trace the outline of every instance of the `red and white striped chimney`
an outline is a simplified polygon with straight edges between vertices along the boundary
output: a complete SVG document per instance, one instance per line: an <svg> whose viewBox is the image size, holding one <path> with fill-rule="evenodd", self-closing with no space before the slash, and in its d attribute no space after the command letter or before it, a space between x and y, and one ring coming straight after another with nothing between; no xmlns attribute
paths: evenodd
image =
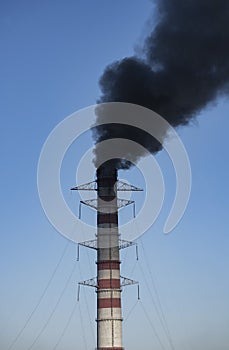
<svg viewBox="0 0 229 350"><path fill-rule="evenodd" d="M118 225L117 188L117 170L106 166L101 166L97 171L98 210L97 211L97 280L98 285L97 292L97 350L123 350L122 343L122 318L121 299L120 276L119 236Z"/></svg>

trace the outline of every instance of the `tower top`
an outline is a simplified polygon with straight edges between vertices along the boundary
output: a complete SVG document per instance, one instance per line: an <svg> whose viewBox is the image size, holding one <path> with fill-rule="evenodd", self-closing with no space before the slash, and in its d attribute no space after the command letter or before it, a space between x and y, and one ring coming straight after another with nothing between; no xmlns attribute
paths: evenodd
<svg viewBox="0 0 229 350"><path fill-rule="evenodd" d="M109 161L103 164L98 168L97 169L96 174L97 178L97 182L105 178L113 178L115 182L116 180L117 182L118 172L118 171Z"/></svg>

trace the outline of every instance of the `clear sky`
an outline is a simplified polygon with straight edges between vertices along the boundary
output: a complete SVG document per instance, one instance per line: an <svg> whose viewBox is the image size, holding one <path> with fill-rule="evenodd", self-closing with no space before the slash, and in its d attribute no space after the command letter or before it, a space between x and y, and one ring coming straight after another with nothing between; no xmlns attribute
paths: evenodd
<svg viewBox="0 0 229 350"><path fill-rule="evenodd" d="M0 84L1 108L1 251L0 348L6 350L17 339L12 349L23 350L54 349L58 341L58 350L93 349L96 345L95 338L96 296L93 289L81 289L80 303L76 304L77 282L95 276L95 254L82 249L80 259L73 270L75 259L75 246L71 243L65 248L67 240L57 233L46 218L39 201L36 181L38 160L43 143L53 128L67 116L77 110L95 103L99 95L98 80L105 66L115 60L132 54L147 30L147 22L152 6L151 1L113 1L107 0L85 1L12 1L0 3L1 80ZM169 236L162 235L163 226L171 206L175 191L175 179L174 170L165 152L160 152L156 158L163 172L166 190L164 206L156 223L139 241L139 262L135 263L133 248L122 253L122 274L140 281L141 301L137 303L136 287L127 287L123 293L124 335L124 347L131 350L171 349L162 326L164 315L175 350L227 350L229 342L228 328L229 320L229 288L228 273L229 265L228 210L229 198L228 181L229 175L228 156L229 102L225 97L202 112L191 126L178 130L190 158L193 178L191 198L183 219ZM75 172L78 154L93 145L89 132L69 152L63 164L62 187L69 204L78 211L77 196L69 194L69 188L75 185ZM145 185L135 169L120 173L120 177L140 187ZM94 214L84 209L84 219L92 220ZM142 195L135 196L138 210L142 202ZM131 217L131 211L127 209L126 215ZM58 269L51 278L59 261ZM160 305L164 311L161 316Z"/></svg>

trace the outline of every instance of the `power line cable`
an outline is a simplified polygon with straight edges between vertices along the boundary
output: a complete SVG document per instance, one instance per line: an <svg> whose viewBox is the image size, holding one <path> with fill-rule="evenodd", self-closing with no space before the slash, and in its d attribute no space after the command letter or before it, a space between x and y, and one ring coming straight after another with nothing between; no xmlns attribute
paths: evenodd
<svg viewBox="0 0 229 350"><path fill-rule="evenodd" d="M88 261L88 265L90 270L91 275L93 275L94 272L93 271L92 264L91 260L89 256L89 250L90 249L86 248L86 253Z"/></svg>
<svg viewBox="0 0 229 350"><path fill-rule="evenodd" d="M92 334L92 336L95 342L95 336L93 327L92 322L91 314L90 314L88 302L85 292L84 293L84 298L88 314L89 318L90 326ZM80 277L82 280L82 273L81 268L79 263L78 266ZM89 256L88 257L89 259Z"/></svg>
<svg viewBox="0 0 229 350"><path fill-rule="evenodd" d="M36 337L32 343L27 349L28 350L32 349L33 347L36 343L45 330L49 323L57 308L63 296L70 281L72 277L76 267L77 263L75 262L66 282L63 289L54 307L47 320Z"/></svg>
<svg viewBox="0 0 229 350"><path fill-rule="evenodd" d="M87 341L85 332L84 327L82 315L80 304L78 301L77 305L78 304L80 316L81 326L82 331L82 335L84 343L86 350L88 350Z"/></svg>
<svg viewBox="0 0 229 350"><path fill-rule="evenodd" d="M88 314L90 325L91 330L93 339L95 342L95 337L94 330L92 322L92 320L89 308L88 302L85 291L83 289L83 293L85 301L86 307Z"/></svg>
<svg viewBox="0 0 229 350"><path fill-rule="evenodd" d="M142 240L141 236L139 239L140 240L143 251L144 252L143 257L145 259L146 265L147 268L150 276L153 288L153 290L155 294L157 302L157 305L152 292L152 291L148 284L148 281L142 268L140 264L139 265L142 271L143 277L144 275L146 285L152 300L155 309L160 322L163 329L168 340L170 346L172 350L175 350L171 335L165 315L165 314L163 310L158 291L157 290L155 282L152 273L145 249ZM136 232L140 232L139 231L138 223L135 227Z"/></svg>
<svg viewBox="0 0 229 350"><path fill-rule="evenodd" d="M57 341L53 348L53 350L56 350L61 342L67 330L74 315L77 305L77 303L75 303L74 307L71 312L64 328L63 329L63 330L60 335L60 336Z"/></svg>
<svg viewBox="0 0 229 350"><path fill-rule="evenodd" d="M165 332L169 342L172 349L173 350L175 349L174 346L171 335L168 325L165 315L160 299L159 295L152 273L144 246L142 241L140 237L140 239L141 245L144 252L143 256L146 262L146 266L148 270L151 280L154 292L156 296L157 301L159 310L156 310L157 313L160 313L160 318L162 318L163 326L163 328ZM157 305L154 303L155 308L157 309ZM151 288L150 290L150 293L153 298L151 291Z"/></svg>
<svg viewBox="0 0 229 350"><path fill-rule="evenodd" d="M166 337L168 337L167 338L172 349L174 349L170 342L169 335L166 328L161 315L155 300L150 287L148 283L147 279L145 275L144 269L142 267L140 263L139 264L140 268L145 281L146 286L150 295L153 305L159 320Z"/></svg>
<svg viewBox="0 0 229 350"><path fill-rule="evenodd" d="M27 319L22 327L13 340L7 349L7 350L11 350L14 346L26 328L31 320L36 311L37 310L46 294L47 291L50 285L53 280L56 273L64 257L69 246L70 242L68 241L66 244L60 257L50 277L47 284L38 300L37 304L35 306L29 315Z"/></svg>
<svg viewBox="0 0 229 350"><path fill-rule="evenodd" d="M146 277L145 272L140 262L139 265L143 278L144 276L144 281L147 288L155 309L156 313L165 332L167 335L167 331L166 329L160 313L157 305L153 295L152 292L152 291L148 283L148 281Z"/></svg>
<svg viewBox="0 0 229 350"><path fill-rule="evenodd" d="M135 262L131 270L130 274L129 275L131 279L132 277L132 276L136 267L138 263L138 261L135 261Z"/></svg>
<svg viewBox="0 0 229 350"><path fill-rule="evenodd" d="M56 350L61 342L68 328L76 310L77 304L76 302L74 306L74 307L70 314L65 326L63 330L60 335L60 336L57 341L53 348L53 350ZM89 313L89 308L88 305L86 296L84 293L84 296L88 312ZM80 269L80 265L78 265L79 267L80 276L82 277L82 274ZM92 273L92 267L90 263L89 268L90 266L90 270ZM89 255L87 250L87 257L89 261ZM91 320L90 313L89 315L90 321L91 324ZM92 332L93 334L93 338L95 337L94 334L93 330Z"/></svg>
<svg viewBox="0 0 229 350"><path fill-rule="evenodd" d="M125 323L129 318L130 316L133 312L139 302L139 301L138 299L132 307L127 314L127 315L124 320Z"/></svg>
<svg viewBox="0 0 229 350"><path fill-rule="evenodd" d="M158 341L158 342L163 350L165 350L165 348L159 336L159 335L156 330L146 310L142 302L140 300L140 304L145 315L145 316L147 319L152 329L154 334Z"/></svg>

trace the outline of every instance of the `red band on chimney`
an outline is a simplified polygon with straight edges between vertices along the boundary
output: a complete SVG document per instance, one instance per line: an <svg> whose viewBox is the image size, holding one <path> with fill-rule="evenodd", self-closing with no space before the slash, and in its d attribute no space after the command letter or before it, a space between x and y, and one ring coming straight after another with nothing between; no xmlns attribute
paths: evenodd
<svg viewBox="0 0 229 350"><path fill-rule="evenodd" d="M121 308L121 299L119 298L100 298L98 299L97 300L97 304L98 308Z"/></svg>
<svg viewBox="0 0 229 350"><path fill-rule="evenodd" d="M120 268L120 261L116 261L109 260L107 261L97 261L98 269L99 270L119 270Z"/></svg>
<svg viewBox="0 0 229 350"><path fill-rule="evenodd" d="M120 289L120 279L100 279L98 282L98 288L102 288L109 289L115 288Z"/></svg>

